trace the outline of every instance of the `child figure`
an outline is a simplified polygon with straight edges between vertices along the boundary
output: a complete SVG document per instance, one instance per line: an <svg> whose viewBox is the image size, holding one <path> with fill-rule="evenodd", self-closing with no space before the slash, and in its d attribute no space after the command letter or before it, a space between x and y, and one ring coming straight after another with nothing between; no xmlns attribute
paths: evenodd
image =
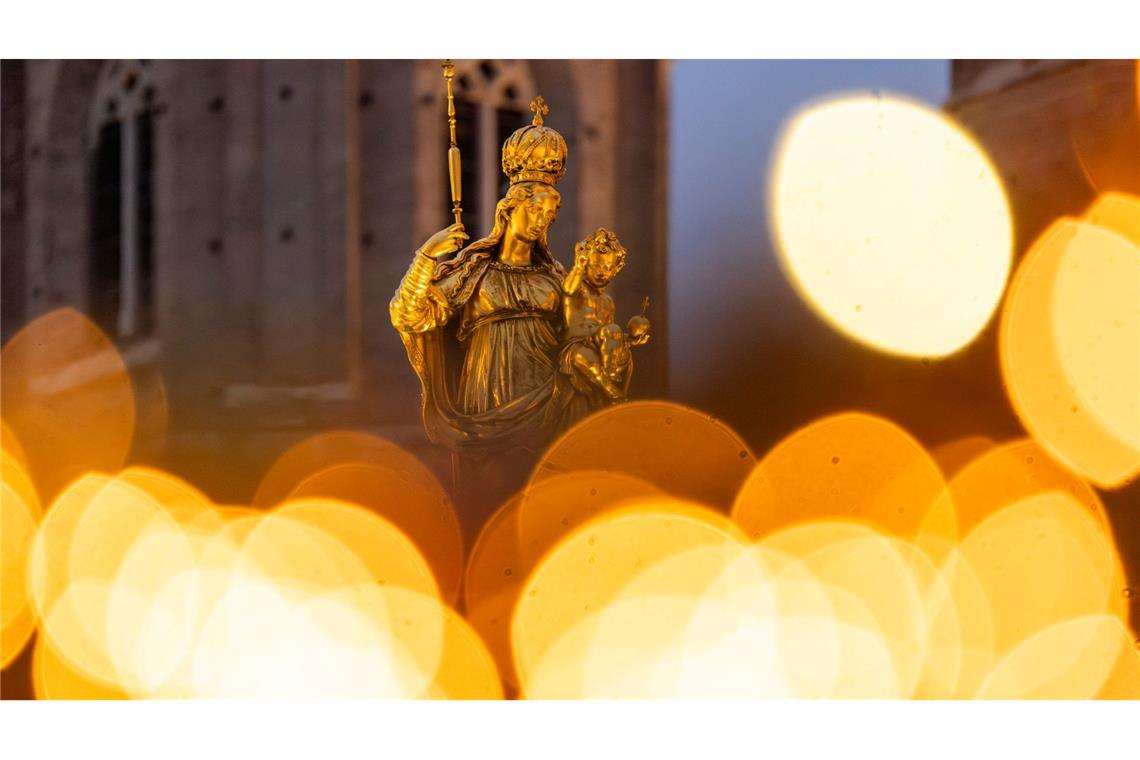
<svg viewBox="0 0 1140 760"><path fill-rule="evenodd" d="M644 345L649 339L650 323L644 314L648 299L643 304L643 314L630 319L626 333L615 322L615 306L613 300L604 290L625 265L626 252L613 232L600 228L575 246L575 264L563 282L563 310L565 319L566 337L561 356L561 370L569 376L576 391L587 399L588 411L603 405L625 399L632 373L631 345Z"/></svg>

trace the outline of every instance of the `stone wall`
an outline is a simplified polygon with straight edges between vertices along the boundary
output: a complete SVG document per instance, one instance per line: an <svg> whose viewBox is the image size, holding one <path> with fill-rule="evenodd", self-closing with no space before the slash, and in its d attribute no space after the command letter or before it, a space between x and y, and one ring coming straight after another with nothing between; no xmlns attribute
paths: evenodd
<svg viewBox="0 0 1140 760"><path fill-rule="evenodd" d="M1140 194L1140 106L1137 102L1137 61L955 61L954 66L954 90L947 108L979 141L992 158L1007 188L1014 218L1017 250L1022 252L1055 217L1066 214L1079 215L1100 193L1111 190Z"/></svg>

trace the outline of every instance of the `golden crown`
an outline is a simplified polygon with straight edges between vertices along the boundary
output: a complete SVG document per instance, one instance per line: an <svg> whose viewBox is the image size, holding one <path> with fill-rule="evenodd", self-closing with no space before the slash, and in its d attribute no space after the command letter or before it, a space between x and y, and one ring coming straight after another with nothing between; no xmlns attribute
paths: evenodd
<svg viewBox="0 0 1140 760"><path fill-rule="evenodd" d="M527 181L537 181L553 186L564 175L568 149L566 142L557 131L543 124L543 116L550 111L543 98L539 96L529 106L534 113L533 124L518 129L504 142L502 150L502 168L512 184Z"/></svg>

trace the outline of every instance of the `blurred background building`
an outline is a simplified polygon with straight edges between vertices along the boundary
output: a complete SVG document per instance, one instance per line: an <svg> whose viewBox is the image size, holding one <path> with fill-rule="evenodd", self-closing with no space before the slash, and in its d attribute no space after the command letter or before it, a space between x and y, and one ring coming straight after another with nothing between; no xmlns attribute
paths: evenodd
<svg viewBox="0 0 1140 760"><path fill-rule="evenodd" d="M1013 210L1018 254L1059 215L1079 215L1101 193L1114 190L1132 193L1140 192L1140 118L1137 62L1132 60L1067 61L1063 60L957 60L952 67L952 93L946 109L971 131L989 153L1002 176Z"/></svg>
<svg viewBox="0 0 1140 760"><path fill-rule="evenodd" d="M438 61L3 61L3 338L40 314L67 305L87 313L120 346L143 393L167 396L168 435L141 421L135 457L163 463L225 501L248 501L264 468L290 443L319 430L349 428L381 433L445 470L420 430L419 386L388 316L388 303L418 244L449 222L445 88ZM498 156L503 140L532 117L527 104L540 93L551 107L545 120L566 137L571 154L551 243L557 255L570 263L574 242L601 225L616 231L630 252L627 267L612 288L621 310L634 314L647 294L659 319L654 341L638 354L635 394L663 395L666 369L665 223L667 64L654 61L480 61L457 61L456 91L466 224L473 240L490 230L494 205L505 189Z"/></svg>

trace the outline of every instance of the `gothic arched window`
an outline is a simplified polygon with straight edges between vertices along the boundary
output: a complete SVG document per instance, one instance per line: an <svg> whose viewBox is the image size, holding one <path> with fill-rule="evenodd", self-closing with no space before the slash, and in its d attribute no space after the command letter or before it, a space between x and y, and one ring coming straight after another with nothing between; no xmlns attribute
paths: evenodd
<svg viewBox="0 0 1140 760"><path fill-rule="evenodd" d="M110 335L122 340L135 340L152 335L154 328L154 121L156 97L146 61L110 61L103 67L96 90L91 125L93 146L90 203L90 256L88 270L88 299L90 316Z"/></svg>
<svg viewBox="0 0 1140 760"><path fill-rule="evenodd" d="M454 91L457 123L456 133L462 159L462 181L464 217L473 239L489 231L492 225L495 204L506 191L507 179L501 173L501 148L506 139L516 130L531 121L527 103L534 97L534 88L527 66L520 61L484 60L456 62ZM445 174L444 181L445 196L450 209L449 184ZM477 230L470 229L472 222L478 222ZM447 147L446 143L442 149L445 154Z"/></svg>

